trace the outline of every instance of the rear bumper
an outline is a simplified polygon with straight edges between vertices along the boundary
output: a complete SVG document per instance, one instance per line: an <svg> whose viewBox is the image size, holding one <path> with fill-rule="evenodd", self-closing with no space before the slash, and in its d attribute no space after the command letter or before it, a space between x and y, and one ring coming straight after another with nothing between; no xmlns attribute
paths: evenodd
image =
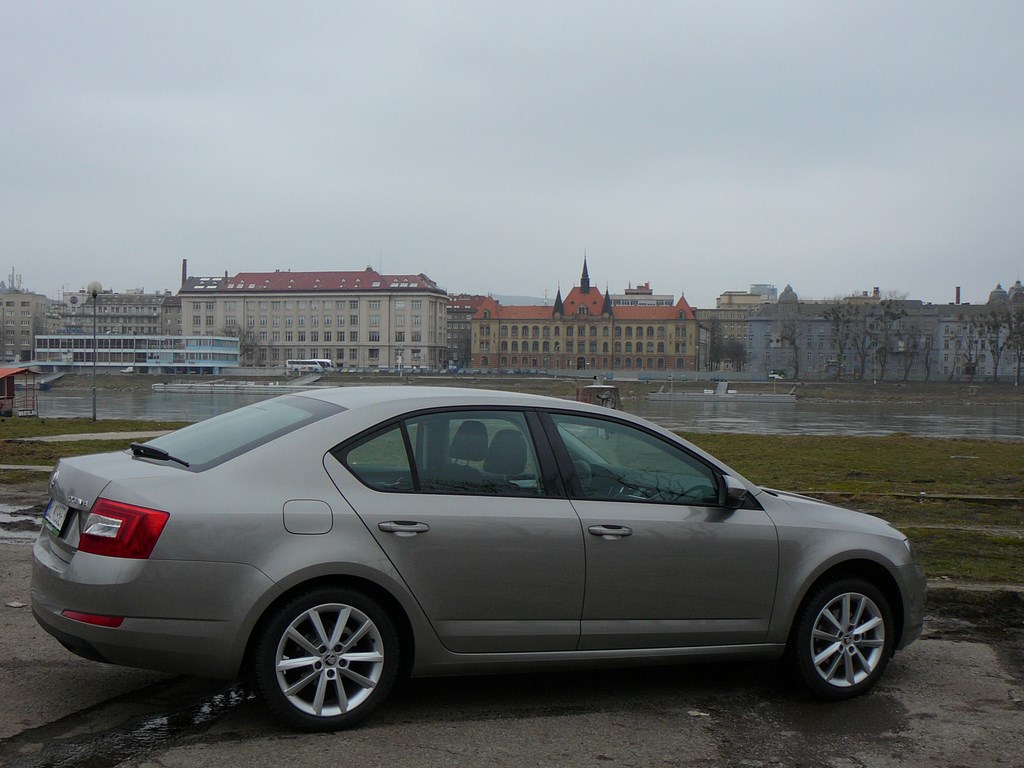
<svg viewBox="0 0 1024 768"><path fill-rule="evenodd" d="M138 561L76 553L69 564L50 551L49 535L44 531L35 544L31 597L33 613L40 626L71 651L86 658L119 665L232 680L239 674L248 638L250 611L278 590L271 580L258 570L244 564L150 560ZM87 624L61 615L66 610L125 619L117 628Z"/></svg>

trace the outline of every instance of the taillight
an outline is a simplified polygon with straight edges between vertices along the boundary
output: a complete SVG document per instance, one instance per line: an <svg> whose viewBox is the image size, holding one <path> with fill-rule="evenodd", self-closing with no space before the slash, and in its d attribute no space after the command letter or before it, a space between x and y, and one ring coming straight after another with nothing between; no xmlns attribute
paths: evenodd
<svg viewBox="0 0 1024 768"><path fill-rule="evenodd" d="M119 628L124 621L124 617L92 614L68 610L64 610L61 615L72 620L97 626L112 628Z"/></svg>
<svg viewBox="0 0 1024 768"><path fill-rule="evenodd" d="M166 512L131 505L100 498L96 501L90 511L83 516L80 529L79 551L105 556L138 559L148 559L153 550L169 516Z"/></svg>

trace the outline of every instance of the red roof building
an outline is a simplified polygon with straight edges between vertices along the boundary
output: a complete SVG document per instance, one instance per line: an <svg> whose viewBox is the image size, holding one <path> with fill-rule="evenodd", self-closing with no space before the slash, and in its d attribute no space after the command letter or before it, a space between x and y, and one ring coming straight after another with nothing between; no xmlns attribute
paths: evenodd
<svg viewBox="0 0 1024 768"><path fill-rule="evenodd" d="M330 358L339 369L441 368L446 364L446 323L448 296L425 274L383 274L370 267L360 271L275 272L241 272L233 276L189 277L184 262L180 292L182 332L191 335L224 335L238 337L242 366L283 367L291 359Z"/></svg>
<svg viewBox="0 0 1024 768"><path fill-rule="evenodd" d="M504 306L489 296L482 302L473 321L472 368L484 370L541 370L648 371L679 372L696 370L700 358L699 327L694 311L682 296L673 306L613 306L610 294L592 287L586 257L579 283L563 298L558 289L553 306Z"/></svg>

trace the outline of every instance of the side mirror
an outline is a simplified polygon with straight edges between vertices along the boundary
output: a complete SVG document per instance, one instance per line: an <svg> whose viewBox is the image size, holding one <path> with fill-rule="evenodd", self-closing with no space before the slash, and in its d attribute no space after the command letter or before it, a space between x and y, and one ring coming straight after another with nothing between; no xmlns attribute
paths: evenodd
<svg viewBox="0 0 1024 768"><path fill-rule="evenodd" d="M748 493L746 486L735 478L729 475L723 475L722 478L721 505L727 508L735 509L741 506Z"/></svg>

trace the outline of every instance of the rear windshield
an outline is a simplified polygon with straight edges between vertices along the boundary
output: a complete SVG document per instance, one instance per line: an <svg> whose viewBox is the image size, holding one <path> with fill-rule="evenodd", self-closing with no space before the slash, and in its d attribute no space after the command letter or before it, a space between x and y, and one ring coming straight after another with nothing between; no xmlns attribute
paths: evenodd
<svg viewBox="0 0 1024 768"><path fill-rule="evenodd" d="M164 451L177 459L188 463L191 471L202 471L217 465L286 434L331 415L345 411L342 407L311 398L299 396L282 396L232 411L189 426L145 443Z"/></svg>

